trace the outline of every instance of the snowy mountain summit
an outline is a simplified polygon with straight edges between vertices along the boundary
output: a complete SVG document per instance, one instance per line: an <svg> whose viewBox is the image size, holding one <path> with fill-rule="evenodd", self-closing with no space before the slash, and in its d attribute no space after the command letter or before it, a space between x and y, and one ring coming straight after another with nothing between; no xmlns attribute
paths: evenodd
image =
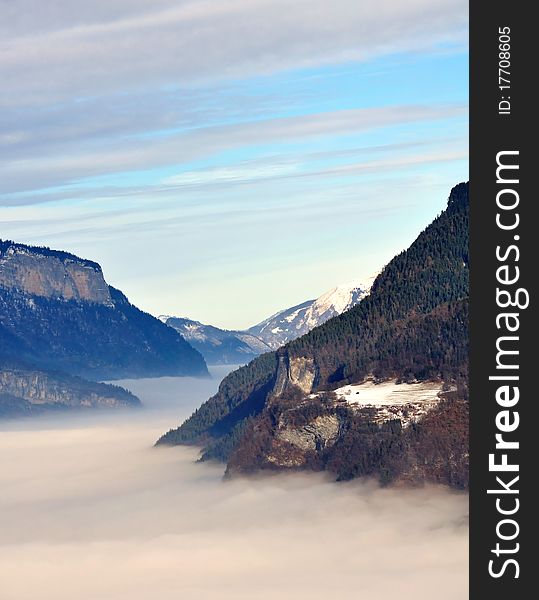
<svg viewBox="0 0 539 600"><path fill-rule="evenodd" d="M272 348L276 349L291 340L301 336L330 319L350 309L369 293L371 283L356 282L338 285L314 300L310 300L291 308L280 311L267 319L249 329L249 333L261 339Z"/></svg>

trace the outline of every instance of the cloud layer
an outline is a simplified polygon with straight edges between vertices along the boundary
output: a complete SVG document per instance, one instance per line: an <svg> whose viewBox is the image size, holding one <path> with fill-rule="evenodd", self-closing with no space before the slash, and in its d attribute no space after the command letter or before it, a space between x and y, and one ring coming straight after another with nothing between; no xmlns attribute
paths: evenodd
<svg viewBox="0 0 539 600"><path fill-rule="evenodd" d="M355 135L374 129L409 123L424 122L466 115L465 106L392 106L381 108L359 109L284 118L279 118L194 129L156 139L135 139L102 145L97 149L66 155L50 156L45 152L34 158L5 160L0 169L3 192L14 192L26 189L30 186L40 188L64 185L83 178L120 172L169 166L179 162L192 160L236 148L303 141L307 142L328 136ZM181 183L182 177L164 179L165 184ZM32 183L28 179L28 173L32 173ZM46 145L41 151L48 150ZM77 137L72 142L77 143Z"/></svg>
<svg viewBox="0 0 539 600"><path fill-rule="evenodd" d="M404 3L397 0L379 0L374 7L371 3L354 0L335 0L331 3L299 0L292 3L285 0L248 0L158 1L151 4L121 0L93 2L79 13L68 0L48 2L46 7L37 0L2 3L3 50L0 59L0 76L7 85L3 89L1 103L43 103L43 99L58 101L74 96L84 96L162 84L183 86L186 82L210 79L252 76L284 69L370 58L378 54L421 49L436 43L462 41L462 29L467 19L467 3L451 0L411 0Z"/></svg>
<svg viewBox="0 0 539 600"><path fill-rule="evenodd" d="M97 415L93 417L12 424L0 437L0 484L3 491L0 501L0 595L3 600L97 600L145 600L149 598L203 600L283 599L364 598L414 600L455 600L467 596L467 497L436 488L403 491L383 490L371 483L355 482L338 485L318 475L283 476L223 483L221 465L195 464L195 449L151 449L151 443L165 428L173 425L212 391L216 383L166 379L128 383L151 406L142 414Z"/></svg>

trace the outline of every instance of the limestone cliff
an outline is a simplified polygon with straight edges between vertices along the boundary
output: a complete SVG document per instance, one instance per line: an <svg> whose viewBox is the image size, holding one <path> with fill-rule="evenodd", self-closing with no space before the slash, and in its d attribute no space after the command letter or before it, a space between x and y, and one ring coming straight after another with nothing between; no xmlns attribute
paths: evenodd
<svg viewBox="0 0 539 600"><path fill-rule="evenodd" d="M96 263L82 259L64 252L52 251L46 248L36 248L10 242L0 242L0 286L10 289L15 289L36 296L51 298L60 298L66 300L76 300L108 305L112 304L109 288L105 280L100 266Z"/></svg>
<svg viewBox="0 0 539 600"><path fill-rule="evenodd" d="M55 372L49 372L33 368L27 365L17 364L9 364L0 367L0 416L17 416L38 413L51 410L68 409L107 408L134 407L140 405L138 398L126 390L118 386L86 381L82 379Z"/></svg>
<svg viewBox="0 0 539 600"><path fill-rule="evenodd" d="M309 393L313 388L316 378L316 367L313 359L309 357L292 357L288 354L283 354L279 355L279 360L275 384L272 395L276 397L280 396L288 389L296 387L305 393Z"/></svg>

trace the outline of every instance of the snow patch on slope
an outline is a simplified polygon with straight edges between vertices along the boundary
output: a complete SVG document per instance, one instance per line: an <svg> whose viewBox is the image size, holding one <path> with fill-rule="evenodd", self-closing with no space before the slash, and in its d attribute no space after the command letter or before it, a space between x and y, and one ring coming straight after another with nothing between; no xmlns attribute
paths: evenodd
<svg viewBox="0 0 539 600"><path fill-rule="evenodd" d="M429 402L437 399L442 387L440 383L436 382L426 382L407 384L398 384L395 382L388 382L377 384L370 382L359 384L342 386L334 391L338 398L352 404L364 406L373 406L377 407L402 405L419 402Z"/></svg>
<svg viewBox="0 0 539 600"><path fill-rule="evenodd" d="M373 409L372 421L378 424L393 420L400 420L403 427L405 428L421 419L439 404L443 385L439 382L425 382L409 384L398 384L394 382L388 382L377 384L370 381L361 384L347 385L334 390L338 401L345 401L354 410Z"/></svg>

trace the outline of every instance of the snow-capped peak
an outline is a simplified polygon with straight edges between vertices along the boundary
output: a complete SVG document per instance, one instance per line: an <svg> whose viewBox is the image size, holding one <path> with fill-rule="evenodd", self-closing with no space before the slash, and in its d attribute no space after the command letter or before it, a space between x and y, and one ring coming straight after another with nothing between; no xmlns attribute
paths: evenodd
<svg viewBox="0 0 539 600"><path fill-rule="evenodd" d="M369 293L372 282L368 283L355 281L338 285L315 299L279 312L250 329L249 332L256 335L273 348L276 348L295 338L305 334L315 327L351 308Z"/></svg>
<svg viewBox="0 0 539 600"><path fill-rule="evenodd" d="M365 295L371 287L366 286L358 282L352 282L348 284L341 284L323 294L314 301L312 307L319 311L323 312L332 308L339 314L350 308L355 304L355 300L359 294Z"/></svg>
<svg viewBox="0 0 539 600"><path fill-rule="evenodd" d="M340 314L351 308L361 300L368 292L369 288L358 282L351 282L351 283L339 285L318 297L305 312L304 319L306 325L310 329L319 325L330 318Z"/></svg>

